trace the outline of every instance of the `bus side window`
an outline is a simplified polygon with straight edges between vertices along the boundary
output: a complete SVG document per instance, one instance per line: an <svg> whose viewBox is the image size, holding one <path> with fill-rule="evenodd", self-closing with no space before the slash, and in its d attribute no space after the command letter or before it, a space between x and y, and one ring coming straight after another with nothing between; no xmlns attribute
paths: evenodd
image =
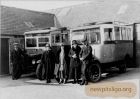
<svg viewBox="0 0 140 99"><path fill-rule="evenodd" d="M112 41L113 39L113 37L112 28L105 28L104 31L105 41Z"/></svg>
<svg viewBox="0 0 140 99"><path fill-rule="evenodd" d="M62 42L68 42L68 34L62 34L61 38L62 36Z"/></svg>
<svg viewBox="0 0 140 99"><path fill-rule="evenodd" d="M59 43L60 41L60 36L61 35L57 34L55 36L55 43Z"/></svg>
<svg viewBox="0 0 140 99"><path fill-rule="evenodd" d="M100 43L100 35L99 28L94 28L96 29L92 29L90 35L91 43Z"/></svg>
<svg viewBox="0 0 140 99"><path fill-rule="evenodd" d="M131 35L132 37L131 33L131 29L129 28L127 28L127 32L128 40L132 40L132 38Z"/></svg>
<svg viewBox="0 0 140 99"><path fill-rule="evenodd" d="M129 28L130 38L130 40L133 40L133 33L131 28Z"/></svg>
<svg viewBox="0 0 140 99"><path fill-rule="evenodd" d="M115 29L115 40L121 40L120 37L120 28L118 27L113 28Z"/></svg>
<svg viewBox="0 0 140 99"><path fill-rule="evenodd" d="M51 40L52 43L55 43L55 35L52 35Z"/></svg>
<svg viewBox="0 0 140 99"><path fill-rule="evenodd" d="M90 38L89 40L90 34L90 30L86 30L82 31L86 34L84 34L84 39L86 39L90 44Z"/></svg>
<svg viewBox="0 0 140 99"><path fill-rule="evenodd" d="M127 32L125 27L122 27L121 36L122 34L122 40L128 40Z"/></svg>

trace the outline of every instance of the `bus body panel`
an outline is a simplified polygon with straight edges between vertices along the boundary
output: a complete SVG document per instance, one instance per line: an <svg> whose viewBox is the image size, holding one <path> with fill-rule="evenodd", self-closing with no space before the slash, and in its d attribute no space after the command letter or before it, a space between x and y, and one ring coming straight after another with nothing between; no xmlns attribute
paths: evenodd
<svg viewBox="0 0 140 99"><path fill-rule="evenodd" d="M75 31L82 31L80 32L84 34L84 36L87 32L84 30L86 30L93 29L98 27L100 30L100 43L98 44L94 44L90 43L90 44L92 47L92 52L96 59L101 63L108 63L115 62L123 60L128 56L131 58L133 58L133 41L132 30L128 31L127 27L128 28L132 29L132 27L130 26L116 25L112 24L99 24L101 25L87 26L80 27L73 29L71 29L70 33L71 41L71 43L73 39L71 38L75 38L73 36L77 35L73 33L78 33ZM105 30L108 33L112 33L110 34L111 36L111 40L106 41ZM119 30L119 38L121 39L117 40L116 38L116 34L117 36L115 29L118 28ZM128 33L126 34L125 35L125 39L123 38L122 40L123 35L124 37L123 31L122 33L122 28L125 28L125 33ZM92 39L89 39L89 42L91 42L90 40ZM91 33L95 33L93 32L91 31ZM126 39L127 37L129 40ZM83 33L84 31L85 31L85 33ZM79 38L78 39L79 41Z"/></svg>
<svg viewBox="0 0 140 99"><path fill-rule="evenodd" d="M45 46L48 42L50 44L52 49L56 56L56 53L60 47L60 44L63 43L65 44L67 50L69 51L70 49L69 38L68 40L69 36L68 34L69 30L68 29L64 27L65 28L55 28L42 30L38 30L26 32L24 33L25 37L25 50L26 50L28 55L29 55L31 59L30 59L31 61L30 62L32 66L33 70L36 70L36 68L38 64L38 60L42 59L41 58L42 53L45 51Z"/></svg>

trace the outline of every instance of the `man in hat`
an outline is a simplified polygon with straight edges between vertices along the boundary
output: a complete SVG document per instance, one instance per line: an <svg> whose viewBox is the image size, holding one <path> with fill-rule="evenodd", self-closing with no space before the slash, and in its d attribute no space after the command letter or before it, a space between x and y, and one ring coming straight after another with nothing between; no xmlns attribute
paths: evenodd
<svg viewBox="0 0 140 99"><path fill-rule="evenodd" d="M55 55L52 50L50 46L50 44L46 44L45 49L45 50L42 55L41 58L41 63L44 65L46 78L46 83L50 83L52 78L54 77L54 73L55 61Z"/></svg>
<svg viewBox="0 0 140 99"><path fill-rule="evenodd" d="M19 77L20 79L20 77L22 73L22 68L24 55L22 51L19 47L19 44L17 43L12 44L14 45L14 48L11 53L11 60L12 64L11 62L12 66L12 78L13 80L17 80Z"/></svg>
<svg viewBox="0 0 140 99"><path fill-rule="evenodd" d="M73 84L78 83L79 83L78 80L80 77L80 63L79 54L81 50L80 45L79 47L76 40L73 40L72 43L72 47L69 53L70 61L70 77L68 78L74 79L73 82Z"/></svg>
<svg viewBox="0 0 140 99"><path fill-rule="evenodd" d="M85 85L83 84L87 85L88 84L87 73L87 69L89 65L92 58L92 48L89 44L87 40L88 39L84 39L83 41L82 39L83 46L80 53L80 60L81 60L83 64L82 65L82 81L80 85Z"/></svg>

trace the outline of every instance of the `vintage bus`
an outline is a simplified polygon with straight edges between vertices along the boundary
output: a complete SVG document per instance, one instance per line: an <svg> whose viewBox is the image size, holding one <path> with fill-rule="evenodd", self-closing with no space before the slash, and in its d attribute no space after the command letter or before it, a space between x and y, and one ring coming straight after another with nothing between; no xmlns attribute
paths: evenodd
<svg viewBox="0 0 140 99"><path fill-rule="evenodd" d="M69 34L69 30L66 28L65 27L61 28L53 28L55 27L41 30L37 30L26 32L24 33L25 37L25 49L28 55L30 55L32 62L30 60L29 66L30 64L34 71L35 69L36 71L36 67L39 61L37 61L41 59L42 52L44 51L44 49L46 44L48 43L53 47L51 48L55 51L53 52L57 52L57 50L59 47L60 43L64 43L67 48L70 49L69 46L70 48Z"/></svg>
<svg viewBox="0 0 140 99"><path fill-rule="evenodd" d="M101 73L106 69L113 66L117 67L121 73L126 71L126 68L129 63L129 62L133 56L133 29L132 25L128 25L117 22L100 22L96 23L92 23L81 26L70 30L70 39L72 43L72 40L77 40L80 45L82 45L81 40L83 39L87 39L87 40L92 47L92 52L94 57L93 60L94 60L88 70L89 79L94 82L99 81L101 77Z"/></svg>

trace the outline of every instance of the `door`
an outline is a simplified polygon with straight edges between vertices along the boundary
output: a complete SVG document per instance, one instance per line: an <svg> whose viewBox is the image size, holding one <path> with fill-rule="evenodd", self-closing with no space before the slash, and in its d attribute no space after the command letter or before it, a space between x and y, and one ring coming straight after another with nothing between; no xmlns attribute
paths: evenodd
<svg viewBox="0 0 140 99"><path fill-rule="evenodd" d="M1 67L0 71L1 69L0 74L1 75L9 74L9 38L1 38L1 66L0 69Z"/></svg>

